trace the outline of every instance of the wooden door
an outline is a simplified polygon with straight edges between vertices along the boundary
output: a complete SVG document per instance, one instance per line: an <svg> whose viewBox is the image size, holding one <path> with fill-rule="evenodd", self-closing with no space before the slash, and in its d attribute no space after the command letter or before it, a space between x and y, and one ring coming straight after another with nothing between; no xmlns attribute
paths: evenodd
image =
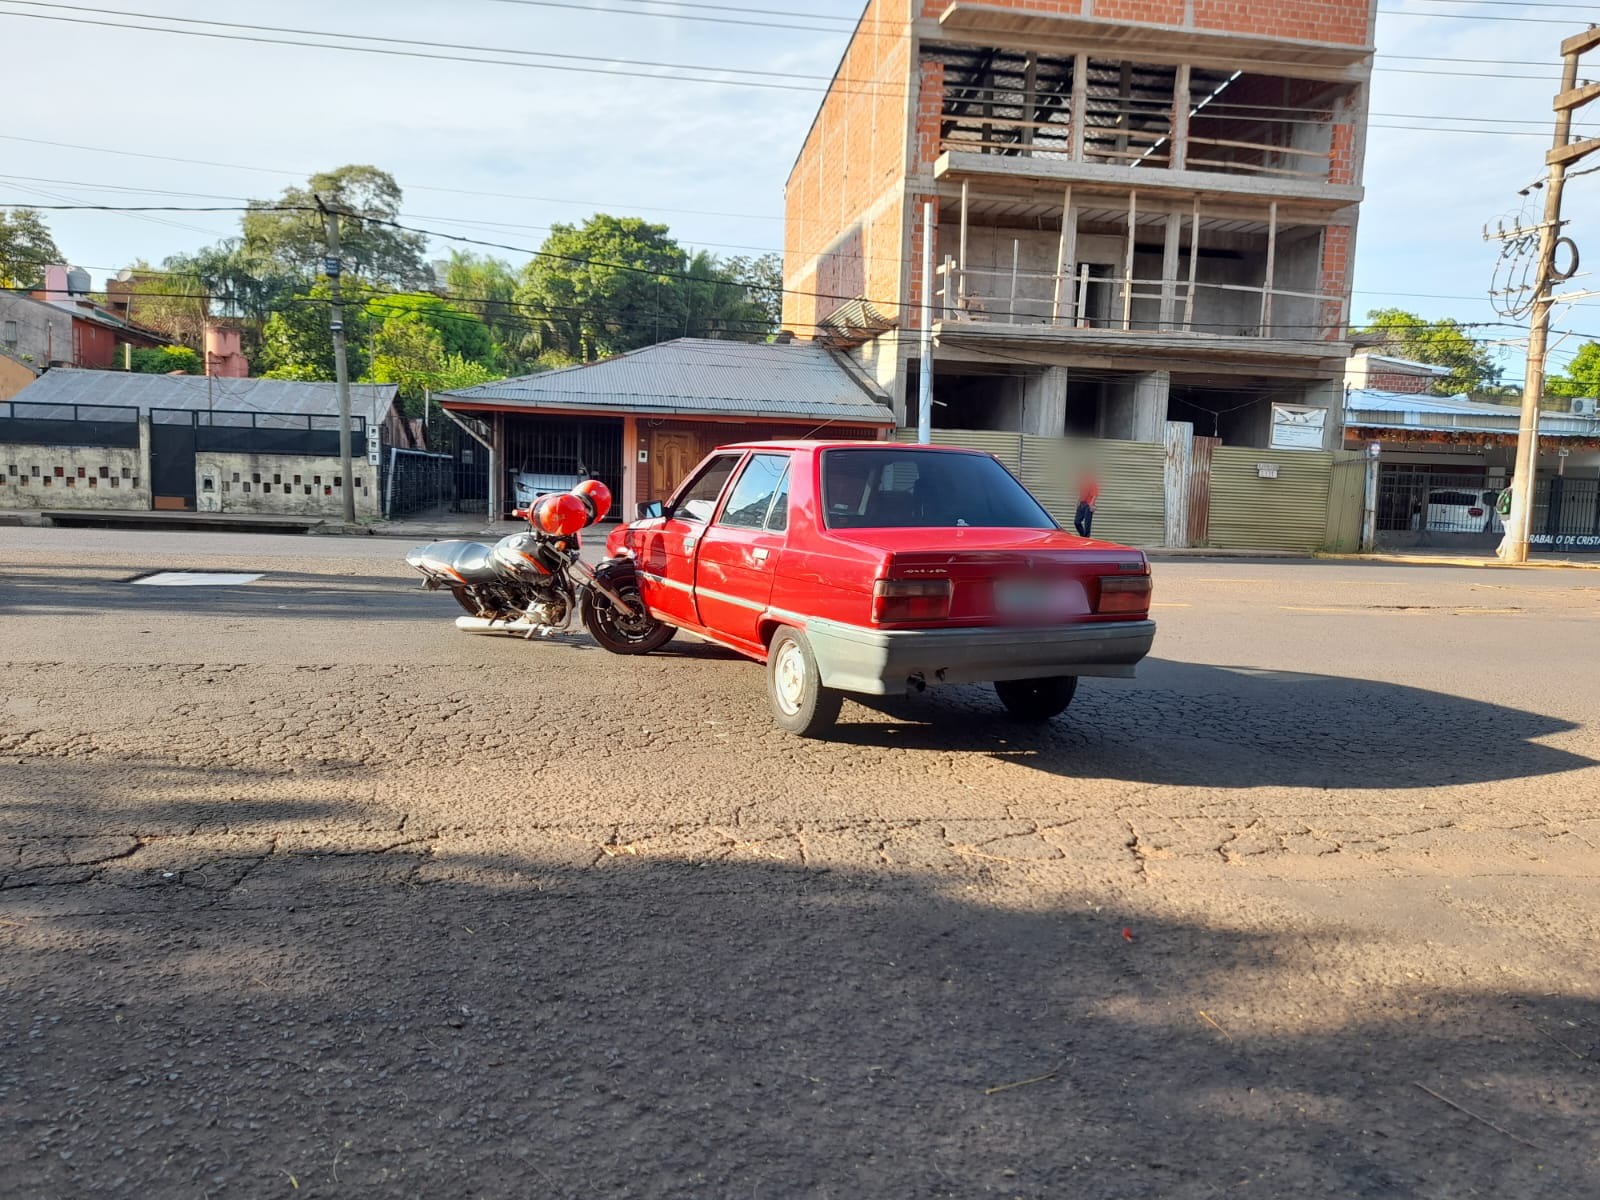
<svg viewBox="0 0 1600 1200"><path fill-rule="evenodd" d="M644 498L652 500L666 500L699 462L703 455L698 434L688 430L653 430L650 434L649 452L650 456L650 495Z"/></svg>

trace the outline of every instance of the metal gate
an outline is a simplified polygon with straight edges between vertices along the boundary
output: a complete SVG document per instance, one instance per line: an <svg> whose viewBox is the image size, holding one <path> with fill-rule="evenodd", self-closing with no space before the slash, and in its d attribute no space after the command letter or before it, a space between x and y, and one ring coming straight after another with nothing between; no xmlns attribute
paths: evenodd
<svg viewBox="0 0 1600 1200"><path fill-rule="evenodd" d="M510 482L518 473L576 478L586 473L604 482L616 497L621 497L623 479L622 422L620 418L524 417L507 415L504 429L504 464L509 478L504 493L508 499L515 494Z"/></svg>
<svg viewBox="0 0 1600 1200"><path fill-rule="evenodd" d="M1500 491L1507 485L1504 477L1490 477L1483 469L1444 469L1385 463L1380 470L1375 528L1380 545L1388 548L1429 547L1444 549L1485 549L1493 547L1503 534L1503 525L1494 507Z"/></svg>
<svg viewBox="0 0 1600 1200"><path fill-rule="evenodd" d="M188 410L150 409L150 465L152 508L192 510L196 507L196 467L197 433L194 412Z"/></svg>

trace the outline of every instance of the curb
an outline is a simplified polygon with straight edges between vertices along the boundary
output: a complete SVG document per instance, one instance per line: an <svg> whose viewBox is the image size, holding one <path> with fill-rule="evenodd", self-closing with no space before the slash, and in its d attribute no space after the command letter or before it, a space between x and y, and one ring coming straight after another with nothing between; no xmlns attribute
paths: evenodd
<svg viewBox="0 0 1600 1200"><path fill-rule="evenodd" d="M1577 570L1600 571L1600 562L1581 562L1569 560L1535 560L1522 563L1506 563L1494 558L1454 557L1444 556L1414 556L1378 553L1364 554L1346 554L1322 553L1314 556L1320 560L1333 561L1389 563L1400 565L1511 570Z"/></svg>

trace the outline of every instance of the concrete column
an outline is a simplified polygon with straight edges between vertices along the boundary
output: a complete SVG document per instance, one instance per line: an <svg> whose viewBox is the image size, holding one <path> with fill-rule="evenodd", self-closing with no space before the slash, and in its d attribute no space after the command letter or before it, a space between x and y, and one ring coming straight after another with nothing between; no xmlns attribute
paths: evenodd
<svg viewBox="0 0 1600 1200"><path fill-rule="evenodd" d="M1164 436L1170 392L1170 374L1166 372L1152 372L1139 377L1134 389L1133 402L1133 441L1159 443L1164 440Z"/></svg>
<svg viewBox="0 0 1600 1200"><path fill-rule="evenodd" d="M1024 377L1021 431L1024 435L1057 438L1064 436L1068 373L1064 367L1048 367L1041 374Z"/></svg>
<svg viewBox="0 0 1600 1200"><path fill-rule="evenodd" d="M1102 426L1107 438L1157 444L1164 443L1167 410L1170 391L1170 374L1166 372L1153 372L1129 377L1107 389Z"/></svg>
<svg viewBox="0 0 1600 1200"><path fill-rule="evenodd" d="M624 522L635 520L635 512L639 497L638 447L639 437L636 416L626 414L623 418L622 440L623 462L622 495L614 498L618 513Z"/></svg>

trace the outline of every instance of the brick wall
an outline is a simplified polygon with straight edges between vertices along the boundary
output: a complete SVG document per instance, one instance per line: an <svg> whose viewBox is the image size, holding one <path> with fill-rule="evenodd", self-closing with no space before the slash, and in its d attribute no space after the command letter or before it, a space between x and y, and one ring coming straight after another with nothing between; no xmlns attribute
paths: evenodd
<svg viewBox="0 0 1600 1200"><path fill-rule="evenodd" d="M1372 390L1406 394L1424 394L1430 392L1433 380L1432 376L1427 376L1397 371L1386 371L1374 369L1369 371L1366 387Z"/></svg>
<svg viewBox="0 0 1600 1200"><path fill-rule="evenodd" d="M1354 230L1348 227L1330 226L1324 231L1321 267L1318 290L1322 293L1348 297L1351 284L1352 253L1354 241ZM1341 317L1339 305L1330 302L1324 302L1319 322L1329 331L1326 336L1327 340L1338 340L1343 337L1344 330L1338 328Z"/></svg>
<svg viewBox="0 0 1600 1200"><path fill-rule="evenodd" d="M992 0L1005 7L1034 12L1087 16L1099 19L1217 31L1349 45L1366 45L1374 0L1192 0L1192 21L1188 17L1186 0ZM921 0L921 16L935 20L948 5L948 0Z"/></svg>
<svg viewBox="0 0 1600 1200"><path fill-rule="evenodd" d="M812 336L816 321L842 303L819 280L820 261L831 252L859 258L858 269L835 261L822 269L832 282L862 280L862 292L879 307L894 311L901 286L900 262L906 153L907 93L910 82L909 0L871 0L841 62L832 87L815 117L786 185L784 325L801 336Z"/></svg>

